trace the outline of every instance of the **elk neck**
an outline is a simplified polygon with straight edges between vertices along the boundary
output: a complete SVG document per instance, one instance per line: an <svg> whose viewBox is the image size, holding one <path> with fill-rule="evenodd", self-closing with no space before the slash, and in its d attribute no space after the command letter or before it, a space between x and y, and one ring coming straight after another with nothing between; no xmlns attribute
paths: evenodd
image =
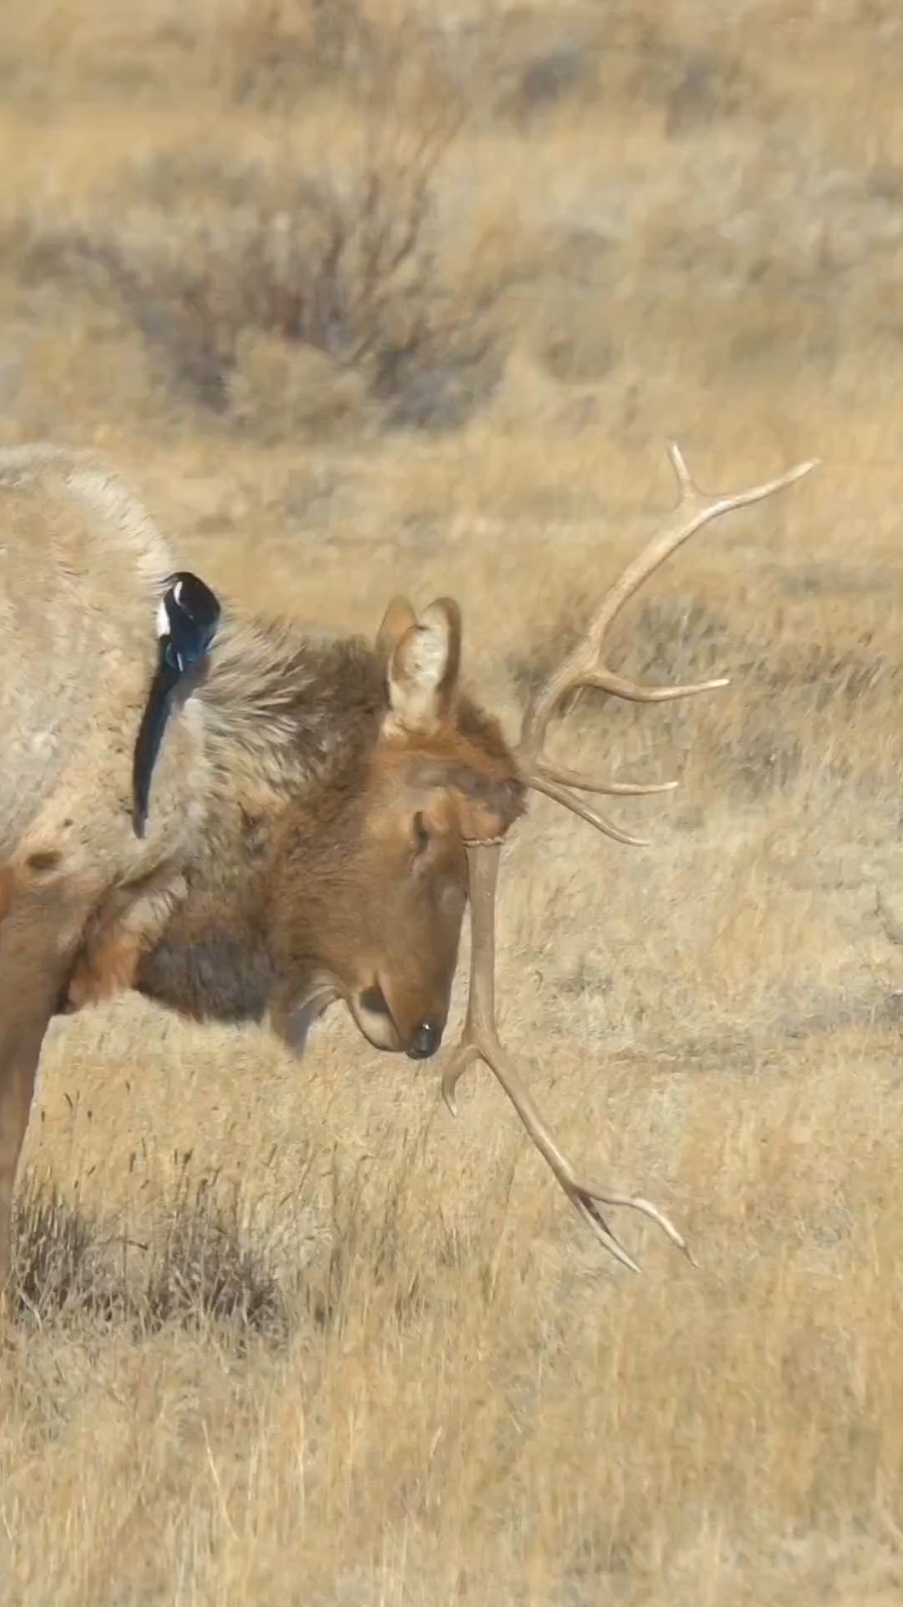
<svg viewBox="0 0 903 1607"><path fill-rule="evenodd" d="M136 986L148 997L190 1016L230 1021L262 1019L280 979L273 957L274 922L278 917L280 867L287 844L306 831L312 844L337 810L362 788L364 771L385 707L383 676L374 651L363 639L307 636L285 624L227 617L211 652L208 676L199 694L204 708L204 737L211 776L206 824L183 868L188 893L176 906L159 942L141 961ZM310 968L315 971L312 942Z"/></svg>

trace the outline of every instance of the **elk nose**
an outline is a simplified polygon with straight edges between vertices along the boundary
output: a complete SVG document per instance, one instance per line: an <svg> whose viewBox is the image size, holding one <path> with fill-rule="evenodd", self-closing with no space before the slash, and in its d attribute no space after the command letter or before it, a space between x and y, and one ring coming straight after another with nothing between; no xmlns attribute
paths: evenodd
<svg viewBox="0 0 903 1607"><path fill-rule="evenodd" d="M442 1028L430 1022L422 1022L415 1030L406 1051L409 1058L415 1059L428 1058L434 1054L439 1047L442 1036Z"/></svg>

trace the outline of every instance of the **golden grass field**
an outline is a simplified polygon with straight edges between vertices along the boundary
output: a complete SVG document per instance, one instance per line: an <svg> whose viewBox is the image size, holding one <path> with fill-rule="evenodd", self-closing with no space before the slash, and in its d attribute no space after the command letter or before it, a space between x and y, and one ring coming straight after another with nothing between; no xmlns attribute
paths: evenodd
<svg viewBox="0 0 903 1607"><path fill-rule="evenodd" d="M0 440L94 445L125 473L206 579L251 605L374 632L389 595L455 593L464 607L468 675L514 734L527 687L573 637L592 600L673 503L665 443L677 438L702 486L731 489L817 455L823 466L775 500L707 528L657 577L619 626L616 662L653 680L730 674L729 689L664 711L585 701L555 742L567 760L683 782L677 794L623 804L618 818L655 836L650 849L623 849L539 800L504 854L499 967L503 1030L559 1136L587 1170L656 1199L688 1234L698 1269L638 1220L618 1222L646 1275L623 1274L599 1249L559 1192L488 1071L469 1074L454 1122L439 1099L440 1068L371 1052L342 1012L329 1015L299 1063L262 1031L191 1027L128 998L52 1026L20 1195L20 1275L26 1300L0 1380L0 1600L9 1607L441 1607L781 1607L890 1607L903 1593L903 796L903 98L903 23L892 0L533 0L421 0L404 18L388 1L34 0L0 21ZM389 270L392 232L415 212L421 176L431 201L415 251ZM332 268L322 239L326 174L350 237ZM289 294L315 267L333 300L316 327ZM374 227L384 253L377 289L366 280ZM465 953L448 1040L463 1013Z"/></svg>

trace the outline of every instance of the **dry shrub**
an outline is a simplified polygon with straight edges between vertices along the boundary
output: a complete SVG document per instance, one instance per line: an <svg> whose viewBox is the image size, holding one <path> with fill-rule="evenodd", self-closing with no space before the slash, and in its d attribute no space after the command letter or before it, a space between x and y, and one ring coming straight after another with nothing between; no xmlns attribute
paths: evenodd
<svg viewBox="0 0 903 1607"><path fill-rule="evenodd" d="M201 217L149 211L139 220L97 219L55 246L70 263L77 258L95 272L100 295L113 288L171 382L204 408L252 424L263 409L305 418L351 414L364 399L383 424L424 427L460 424L492 392L501 368L497 337L486 305L463 302L443 281L427 238L436 147L424 147L413 167L392 170L373 166L347 187L328 179L248 173L237 184L242 198ZM260 342L274 345L278 357L262 370L282 393L260 396ZM322 359L311 371L318 394L310 396L311 353ZM292 408L292 384L301 390Z"/></svg>
<svg viewBox="0 0 903 1607"><path fill-rule="evenodd" d="M460 107L448 96L406 130L388 105L396 78L389 75L366 101L358 157L347 172L306 173L287 155L270 164L233 165L216 159L175 162L162 153L146 164L129 208L112 194L66 228L33 226L21 254L22 274L30 282L75 272L106 302L112 290L169 382L203 408L270 436L341 419L423 428L459 425L492 393L501 372L501 330L493 317L495 293L442 272L434 220L438 171L460 124Z"/></svg>
<svg viewBox="0 0 903 1607"><path fill-rule="evenodd" d="M223 78L228 91L237 101L268 107L291 107L298 95L318 85L342 83L343 87L360 89L370 84L383 64L386 51L386 35L356 0L240 0L228 21L220 46Z"/></svg>
<svg viewBox="0 0 903 1607"><path fill-rule="evenodd" d="M287 1327L289 1304L270 1266L265 1246L249 1235L242 1218L241 1200L234 1189L227 1200L217 1193L215 1177L189 1182L185 1163L163 1227L152 1243L121 1232L109 1234L78 1205L78 1179L71 1199L65 1198L51 1181L30 1175L18 1191L16 1214L17 1241L14 1302L25 1319L43 1326L54 1320L76 1325L86 1320L114 1323L145 1334L169 1325L198 1329L225 1323L238 1332L282 1333Z"/></svg>
<svg viewBox="0 0 903 1607"><path fill-rule="evenodd" d="M678 7L633 2L627 5L549 7L536 4L486 10L473 52L483 61L481 90L497 121L513 124L523 135L537 132L542 118L558 116L582 121L618 110L633 117L662 112L666 137L677 139L754 112L760 117L775 117L778 107L749 51L739 51L735 19L714 11L697 30L688 29Z"/></svg>

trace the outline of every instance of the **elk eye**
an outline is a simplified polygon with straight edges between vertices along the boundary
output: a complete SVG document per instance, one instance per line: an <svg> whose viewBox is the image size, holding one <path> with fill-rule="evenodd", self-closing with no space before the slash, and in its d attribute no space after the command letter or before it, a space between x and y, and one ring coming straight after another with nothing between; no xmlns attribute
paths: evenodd
<svg viewBox="0 0 903 1607"><path fill-rule="evenodd" d="M431 840L424 813L418 810L413 817L413 829L415 846L417 853L424 853L429 846Z"/></svg>

